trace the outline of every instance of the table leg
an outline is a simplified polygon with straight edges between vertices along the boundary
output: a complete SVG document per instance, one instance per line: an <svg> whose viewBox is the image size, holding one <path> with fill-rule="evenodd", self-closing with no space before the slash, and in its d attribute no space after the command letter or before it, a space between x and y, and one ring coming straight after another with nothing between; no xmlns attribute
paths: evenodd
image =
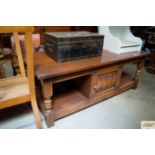
<svg viewBox="0 0 155 155"><path fill-rule="evenodd" d="M48 80L49 81L41 81L42 92L43 98L44 106L46 110L52 109L52 99L53 93L52 82Z"/></svg>
<svg viewBox="0 0 155 155"><path fill-rule="evenodd" d="M54 123L54 119L55 121L54 117L54 113L52 109L53 106L52 103L53 90L52 83L50 80L42 80L41 83L42 94L43 98L43 102L41 106L42 106L43 111L45 118L46 123L48 127L51 127Z"/></svg>
<svg viewBox="0 0 155 155"><path fill-rule="evenodd" d="M144 64L145 60L141 61L138 61L137 64L137 68L135 73L135 77L134 77L136 81L136 87L135 85L134 89L137 88L139 80L140 80L140 74L141 70L144 66Z"/></svg>

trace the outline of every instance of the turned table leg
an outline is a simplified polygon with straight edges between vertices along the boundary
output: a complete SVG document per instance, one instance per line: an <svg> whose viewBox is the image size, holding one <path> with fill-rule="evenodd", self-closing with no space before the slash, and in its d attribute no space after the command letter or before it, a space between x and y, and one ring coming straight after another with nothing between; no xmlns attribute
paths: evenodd
<svg viewBox="0 0 155 155"><path fill-rule="evenodd" d="M134 77L136 81L136 86L133 88L137 88L140 78L141 69L144 67L144 62L146 61L142 60L144 61L139 61L137 62L137 66L135 74L135 77Z"/></svg>
<svg viewBox="0 0 155 155"><path fill-rule="evenodd" d="M53 108L52 98L53 94L53 89L52 82L49 80L43 80L41 81L41 85L43 100L43 104L45 119L48 127L52 126L54 122L54 116L52 108Z"/></svg>
<svg viewBox="0 0 155 155"><path fill-rule="evenodd" d="M50 81L41 81L42 92L43 98L44 106L46 110L52 109L52 97L53 93L52 82Z"/></svg>

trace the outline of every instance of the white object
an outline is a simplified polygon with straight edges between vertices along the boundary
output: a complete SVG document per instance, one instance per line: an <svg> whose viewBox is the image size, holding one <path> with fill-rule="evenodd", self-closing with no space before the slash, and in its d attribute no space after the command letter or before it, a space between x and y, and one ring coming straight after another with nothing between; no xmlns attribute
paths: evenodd
<svg viewBox="0 0 155 155"><path fill-rule="evenodd" d="M133 35L130 30L130 27L128 26L99 26L98 29L99 33L104 35L104 42L103 49L119 54L124 53L136 51L140 51L142 46L142 39Z"/></svg>

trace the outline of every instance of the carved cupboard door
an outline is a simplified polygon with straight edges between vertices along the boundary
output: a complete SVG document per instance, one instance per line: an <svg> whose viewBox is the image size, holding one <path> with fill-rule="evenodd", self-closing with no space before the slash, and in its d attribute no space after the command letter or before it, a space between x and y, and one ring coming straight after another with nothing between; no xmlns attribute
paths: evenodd
<svg viewBox="0 0 155 155"><path fill-rule="evenodd" d="M114 89L117 89L119 86L121 74L121 67L112 67L112 68L104 70L104 69L95 73L94 72L93 79L92 92L92 96L99 94L105 92L103 93L110 91Z"/></svg>

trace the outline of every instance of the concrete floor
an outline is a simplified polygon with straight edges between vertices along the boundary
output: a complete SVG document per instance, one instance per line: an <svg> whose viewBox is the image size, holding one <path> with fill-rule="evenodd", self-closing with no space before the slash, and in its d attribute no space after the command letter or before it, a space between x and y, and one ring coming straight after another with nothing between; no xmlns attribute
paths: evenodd
<svg viewBox="0 0 155 155"><path fill-rule="evenodd" d="M97 128L112 129L139 129L142 121L148 120L155 121L155 75L150 74L143 70L141 74L141 80L137 89L135 90L130 90L99 103L90 107L80 111L71 115L56 121L54 126L50 129L63 129L67 128L72 129L83 129L94 128L99 129ZM10 128L23 129L31 129L36 128L34 119L33 114L31 108L27 103L23 105L17 106L9 109L1 110L0 113L0 128L6 129ZM44 121L44 118L42 117L44 128L47 128Z"/></svg>

